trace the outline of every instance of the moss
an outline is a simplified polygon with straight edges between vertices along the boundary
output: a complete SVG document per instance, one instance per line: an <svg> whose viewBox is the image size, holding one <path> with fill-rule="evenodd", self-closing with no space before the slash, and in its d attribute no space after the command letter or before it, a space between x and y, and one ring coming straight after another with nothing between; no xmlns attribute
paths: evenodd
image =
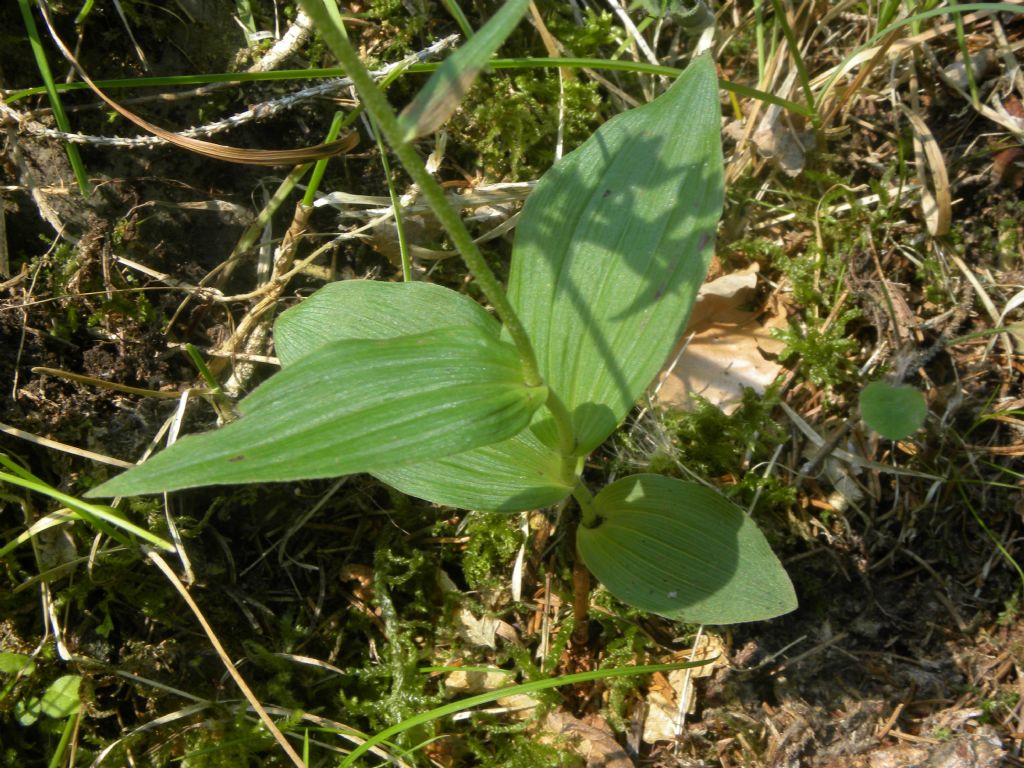
<svg viewBox="0 0 1024 768"><path fill-rule="evenodd" d="M629 666L644 658L648 643L647 638L640 629L639 623L632 621L623 621L612 616L595 614L592 619L600 622L601 630L601 642L604 648L601 666L609 669ZM641 679L634 677L618 677L605 680L601 683L608 691L604 712L606 720L614 730L624 732L629 726L627 710L635 695Z"/></svg>
<svg viewBox="0 0 1024 768"><path fill-rule="evenodd" d="M456 142L473 147L473 163L489 177L513 179L535 178L553 163L559 117L560 88L558 72L553 70L536 70L511 74L499 73L481 79L470 92L462 107L450 123L450 130ZM595 83L569 78L564 82L564 148L568 151L582 143L592 132L597 122L600 99Z"/></svg>
<svg viewBox="0 0 1024 768"><path fill-rule="evenodd" d="M792 323L789 329L776 334L786 345L779 358L785 361L798 356L803 374L817 386L830 388L842 383L856 380L857 374L853 356L861 347L857 340L846 336L846 325L863 314L857 309L850 309L843 312L829 325L819 321L809 321L808 326L802 329Z"/></svg>
<svg viewBox="0 0 1024 768"><path fill-rule="evenodd" d="M371 63L382 63L396 61L402 59L415 49L422 47L420 38L425 26L426 21L440 14L430 12L430 7L434 4L423 0L370 0L361 16L373 24L364 33L363 39L372 51ZM415 11L409 6L420 6Z"/></svg>
<svg viewBox="0 0 1024 768"><path fill-rule="evenodd" d="M462 561L463 572L470 589L490 591L500 587L507 579L505 575L523 540L522 534L517 524L517 517L499 513L474 512L467 518L466 533L470 536Z"/></svg>
<svg viewBox="0 0 1024 768"><path fill-rule="evenodd" d="M594 56L599 54L602 49L618 45L614 16L606 11L598 13L590 8L586 9L580 24L568 14L565 2L558 1L541 4L544 10L546 22L553 35L575 56Z"/></svg>
<svg viewBox="0 0 1024 768"><path fill-rule="evenodd" d="M691 411L666 412L656 421L638 427L632 440L625 434L616 437L619 458L616 473L642 470L688 479L689 475L682 473L680 466L701 477L732 479L723 490L739 505L747 505L757 496L760 509L783 508L794 501L795 493L783 480L750 469L771 460L777 447L788 440L788 432L774 419L773 412L779 401L778 393L772 389L762 395L747 389L739 407L729 416L704 398L695 397Z"/></svg>
<svg viewBox="0 0 1024 768"><path fill-rule="evenodd" d="M351 670L351 678L344 681L339 695L342 706L349 716L365 717L371 730L381 730L436 706L442 701L442 694L434 690L430 677L418 669L431 653L436 622L431 606L436 603L435 592L438 564L434 556L424 550L410 547L407 538L387 533L377 538L374 556L374 599L387 641L378 647L379 664L360 663L361 667ZM401 745L412 746L433 736L433 724L428 724L404 733L396 739Z"/></svg>
<svg viewBox="0 0 1024 768"><path fill-rule="evenodd" d="M493 742L489 739L478 736L468 739L468 747L477 759L480 768L536 768L536 766L550 766L554 768L581 768L585 764L582 758L551 744L544 744L525 734L512 739Z"/></svg>

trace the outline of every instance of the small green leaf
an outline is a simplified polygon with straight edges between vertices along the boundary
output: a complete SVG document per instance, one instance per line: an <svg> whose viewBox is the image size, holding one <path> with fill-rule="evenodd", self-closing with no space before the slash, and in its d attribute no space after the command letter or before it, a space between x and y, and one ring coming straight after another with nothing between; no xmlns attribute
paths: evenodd
<svg viewBox="0 0 1024 768"><path fill-rule="evenodd" d="M682 331L708 267L723 200L723 168L717 76L713 62L706 56L696 59L665 94L649 104L613 118L598 129L590 139L547 172L528 199L517 228L509 281L509 296L532 341L544 381L562 398L573 416L579 454L589 453L610 435L662 367ZM538 425L541 439L554 446L553 423Z"/></svg>
<svg viewBox="0 0 1024 768"><path fill-rule="evenodd" d="M282 366L288 366L329 342L345 339L385 339L459 326L473 326L498 339L501 326L484 308L470 298L442 286L424 282L392 283L368 280L346 280L327 284L301 303L280 314L274 325L275 350Z"/></svg>
<svg viewBox="0 0 1024 768"><path fill-rule="evenodd" d="M423 88L399 116L404 141L410 141L435 131L452 115L491 56L517 26L529 6L529 0L507 0L498 12L465 44L461 47L436 70Z"/></svg>
<svg viewBox="0 0 1024 768"><path fill-rule="evenodd" d="M383 339L456 325L470 325L498 339L501 328L497 321L472 299L442 286L421 282L399 283L359 280L331 283L281 315L276 322L274 336L277 355L285 367L334 340L360 338ZM505 441L460 453L454 456L372 471L375 476L406 494L447 506L494 511L512 512L552 505L569 495L576 480L572 472L567 473L561 457L527 430Z"/></svg>
<svg viewBox="0 0 1024 768"><path fill-rule="evenodd" d="M924 395L918 390L908 385L894 385L881 381L874 381L865 386L860 395L860 408L862 418L869 427L887 439L899 440L906 438L922 426L927 416L927 406Z"/></svg>
<svg viewBox="0 0 1024 768"><path fill-rule="evenodd" d="M29 726L35 723L39 718L40 714L38 696L26 699L20 699L15 703L14 712L16 718L19 724L23 726Z"/></svg>
<svg viewBox="0 0 1024 768"><path fill-rule="evenodd" d="M11 675L23 674L27 676L32 674L35 669L35 662L31 656L24 654L9 652L0 652L0 674Z"/></svg>
<svg viewBox="0 0 1024 768"><path fill-rule="evenodd" d="M526 387L515 348L474 327L459 327L388 339L353 339L329 342L268 380L239 404L242 418L210 433L188 436L141 465L90 491L89 496L138 495L198 486L320 478L378 469L454 454L511 437L529 425L532 414L546 399L545 387Z"/></svg>
<svg viewBox="0 0 1024 768"><path fill-rule="evenodd" d="M792 584L761 532L747 515L719 494L704 486L658 475L643 474L624 478L604 488L593 500L600 523L591 528L578 526L577 547L586 565L613 595L631 606L677 620L713 624L724 624L767 619L795 610L797 603Z"/></svg>
<svg viewBox="0 0 1024 768"><path fill-rule="evenodd" d="M42 716L58 719L64 718L76 713L79 709L80 703L78 694L81 681L81 677L77 675L67 675L59 678L50 685L41 697L35 696L18 700L15 706L15 715L19 723L24 726L32 725Z"/></svg>
<svg viewBox="0 0 1024 768"><path fill-rule="evenodd" d="M80 707L79 694L79 689L82 677L75 675L65 675L54 681L45 692L40 702L40 712L47 717L58 719L64 718L76 713Z"/></svg>

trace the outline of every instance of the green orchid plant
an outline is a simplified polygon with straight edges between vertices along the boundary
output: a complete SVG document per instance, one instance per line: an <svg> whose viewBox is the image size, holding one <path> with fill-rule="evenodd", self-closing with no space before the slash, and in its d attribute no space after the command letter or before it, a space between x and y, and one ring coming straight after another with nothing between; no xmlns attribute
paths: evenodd
<svg viewBox="0 0 1024 768"><path fill-rule="evenodd" d="M332 0L303 0L303 5L352 78L377 126L445 226L495 313L464 295L432 283L353 280L329 284L276 319L274 341L283 369L238 403L240 418L214 431L189 437L90 492L91 496L135 495L210 485L312 479L365 471L410 496L458 508L514 512L552 506L572 495L579 507L576 548L586 565L611 593L631 606L674 619L719 624L765 619L793 610L797 604L791 582L752 519L720 494L702 485L650 473L624 477L593 494L580 477L586 458L616 430L658 373L679 338L709 265L724 197L718 80L710 55L697 56L663 96L608 121L544 175L527 201L517 227L507 288L503 289L417 154L411 141L432 131L450 115L471 81L525 13L529 0L511 0L464 46L441 66L410 106L397 116L354 53Z"/></svg>

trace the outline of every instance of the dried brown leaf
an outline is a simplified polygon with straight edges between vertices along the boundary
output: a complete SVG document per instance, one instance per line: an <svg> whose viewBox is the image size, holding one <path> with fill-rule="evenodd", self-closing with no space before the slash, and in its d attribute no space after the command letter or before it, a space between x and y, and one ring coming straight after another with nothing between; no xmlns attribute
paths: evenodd
<svg viewBox="0 0 1024 768"><path fill-rule="evenodd" d="M585 759L587 768L634 768L634 764L622 746L617 742L608 725L603 719L595 715L582 721L563 711L557 711L548 715L544 725L547 732L570 738L573 743L574 750Z"/></svg>
<svg viewBox="0 0 1024 768"><path fill-rule="evenodd" d="M702 288L678 353L674 356L656 391L655 401L665 407L688 410L691 406L691 395L701 395L729 414L738 407L745 387L763 393L782 370L782 365L767 356L778 354L784 345L772 336L772 329L785 327L785 311L779 304L769 309L767 317L762 320L762 313L740 309L752 295L756 279L756 268L730 274L713 281Z"/></svg>

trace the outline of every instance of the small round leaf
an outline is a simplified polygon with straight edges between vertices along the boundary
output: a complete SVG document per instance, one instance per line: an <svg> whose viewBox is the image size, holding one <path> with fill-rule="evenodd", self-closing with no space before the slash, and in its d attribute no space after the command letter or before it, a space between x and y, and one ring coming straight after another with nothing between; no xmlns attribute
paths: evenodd
<svg viewBox="0 0 1024 768"><path fill-rule="evenodd" d="M927 406L924 396L919 390L907 385L894 385L881 381L876 381L868 384L862 391L860 397L861 416L867 425L885 438L896 440L906 438L922 426L927 416Z"/></svg>

